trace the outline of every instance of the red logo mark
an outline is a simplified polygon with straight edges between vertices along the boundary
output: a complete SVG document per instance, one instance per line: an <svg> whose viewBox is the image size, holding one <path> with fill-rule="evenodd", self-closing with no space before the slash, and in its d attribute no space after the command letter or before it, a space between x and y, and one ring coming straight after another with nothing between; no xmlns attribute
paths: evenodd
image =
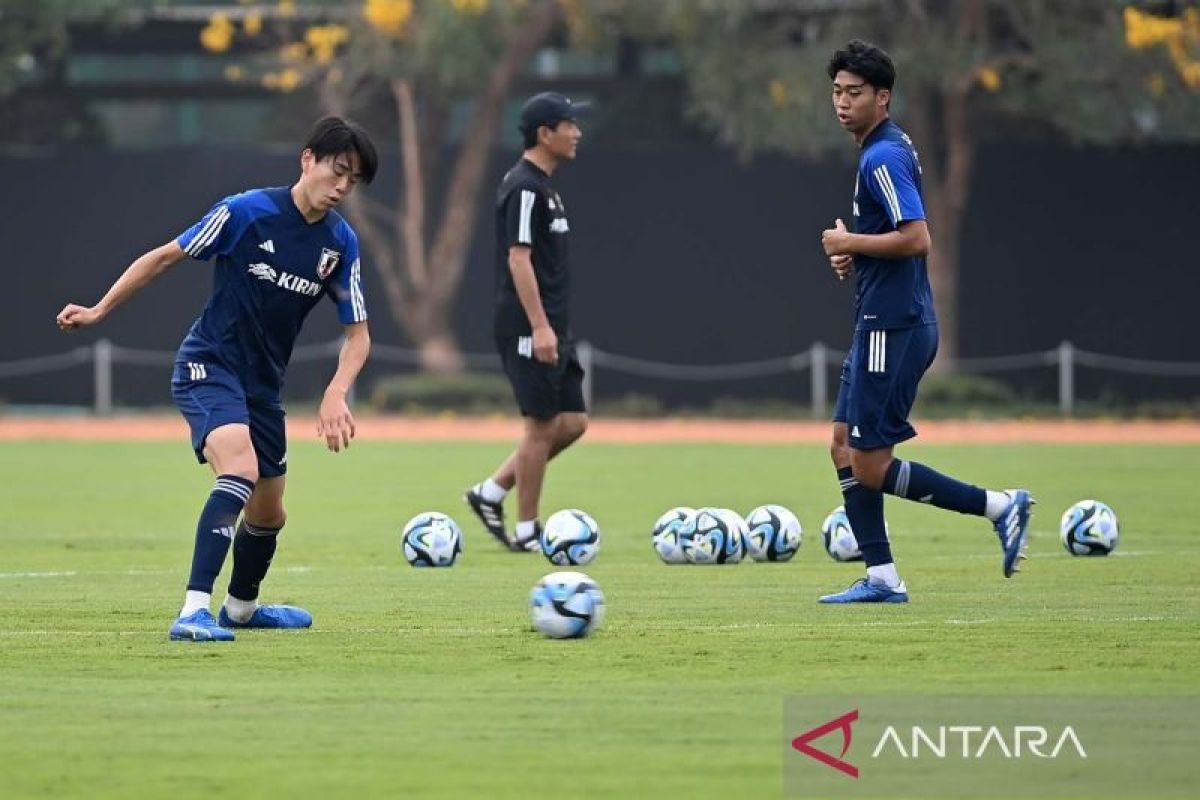
<svg viewBox="0 0 1200 800"><path fill-rule="evenodd" d="M843 759L849 749L852 739L852 723L858 720L859 713L857 709L810 730L792 740L791 746L796 750L855 779L859 777L859 769ZM809 745L813 740L818 739L837 729L842 730L843 742L841 753L836 757Z"/></svg>

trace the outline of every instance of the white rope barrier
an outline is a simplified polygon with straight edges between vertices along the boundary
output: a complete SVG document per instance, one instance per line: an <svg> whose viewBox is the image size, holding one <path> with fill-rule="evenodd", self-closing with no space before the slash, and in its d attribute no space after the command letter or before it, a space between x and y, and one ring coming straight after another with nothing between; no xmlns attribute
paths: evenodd
<svg viewBox="0 0 1200 800"><path fill-rule="evenodd" d="M826 414L829 369L839 368L846 354L818 342L804 352L762 360L722 364L674 364L607 352L587 342L579 342L578 353L586 374L585 393L590 403L597 369L640 377L689 382L735 381L810 370L813 410L815 417ZM1078 349L1068 341L1050 350L1013 355L956 359L951 365L957 372L980 373L1058 366L1059 409L1067 415L1073 410L1075 400L1074 381L1077 366L1145 376L1191 378L1200 377L1200 362L1159 361L1102 354ZM15 378L63 370L86 364L93 365L96 412L107 413L111 410L113 365L168 366L174 363L175 352L127 348L102 339L92 345L80 347L58 354L0 362L0 379ZM421 365L420 350L376 343L371 348L371 361L416 367ZM341 339L294 348L292 364L335 358L342 345ZM495 371L501 364L495 353L462 353L463 365L472 370Z"/></svg>

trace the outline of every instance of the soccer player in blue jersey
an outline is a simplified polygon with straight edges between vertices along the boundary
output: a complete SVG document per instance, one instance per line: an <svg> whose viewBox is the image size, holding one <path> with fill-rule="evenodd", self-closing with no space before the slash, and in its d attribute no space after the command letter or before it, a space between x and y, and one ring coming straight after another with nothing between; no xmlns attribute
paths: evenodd
<svg viewBox="0 0 1200 800"><path fill-rule="evenodd" d="M128 298L185 257L216 261L212 297L178 349L172 381L173 398L191 428L191 443L198 460L211 466L217 480L200 514L184 606L169 630L171 640L233 641L235 628L309 628L312 615L297 606L258 605L259 587L270 566L286 516L283 501L287 463L281 388L294 343L307 314L326 296L334 302L346 335L337 366L319 407L318 433L333 453L349 446L356 427L345 397L367 358L370 344L356 232L333 208L362 182L370 182L377 170L377 155L369 136L357 125L333 116L317 121L300 153L301 175L293 186L253 190L223 198L198 222L175 239L136 258L95 306L67 305L56 318L61 330L70 331L97 323ZM234 553L228 592L217 619L210 612L212 589L231 545Z"/></svg>
<svg viewBox="0 0 1200 800"><path fill-rule="evenodd" d="M938 331L925 259L931 243L922 197L918 155L909 136L888 117L895 73L892 61L882 49L855 39L834 54L828 66L836 117L861 148L853 204L854 229L849 231L840 219L822 234L822 246L840 280L852 274L856 280L856 323L852 345L845 361L835 410L831 453L841 485L846 512L867 566L867 576L840 593L820 597L822 603L907 602L909 594L894 565L884 521L883 493L991 519L1003 550L1003 575L1011 577L1023 557L1032 500L1028 490L992 491L963 483L919 463L893 457L894 446L917 435L908 418L920 380L936 355Z"/></svg>

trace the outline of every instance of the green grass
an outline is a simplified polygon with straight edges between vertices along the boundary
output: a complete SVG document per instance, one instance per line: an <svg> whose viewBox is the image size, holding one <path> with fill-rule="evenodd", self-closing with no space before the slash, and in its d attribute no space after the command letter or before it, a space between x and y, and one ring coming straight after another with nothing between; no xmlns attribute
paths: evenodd
<svg viewBox="0 0 1200 800"><path fill-rule="evenodd" d="M212 482L181 444L0 444L0 797L535 797L770 797L782 792L783 698L814 693L1180 694L1194 691L1200 674L1194 485L1200 450L1184 447L907 447L905 454L987 486L1028 485L1040 499L1028 569L1012 582L1002 579L996 540L982 521L890 499L887 505L894 547L914 601L905 607L821 607L813 599L858 577L859 566L834 564L820 549L818 525L840 496L822 447L583 445L553 466L543 508L580 506L598 518L604 533L602 554L587 570L607 592L609 618L590 639L558 643L529 632L526 603L530 586L551 567L541 557L503 553L473 524L458 498L461 487L485 474L506 450L496 445L359 443L340 457L294 443L288 493L289 522L263 599L300 602L315 614L316 626L305 633L242 632L232 646L170 643L165 631L182 598L196 513ZM647 528L660 512L676 504L717 504L745 511L762 502L782 502L797 511L806 541L792 564L702 568L663 566L651 552ZM463 559L451 570L413 570L401 560L397 539L404 520L428 508L449 511L468 534ZM1057 542L1058 515L1071 502L1093 495L1116 507L1124 531L1117 557L1070 559Z"/></svg>

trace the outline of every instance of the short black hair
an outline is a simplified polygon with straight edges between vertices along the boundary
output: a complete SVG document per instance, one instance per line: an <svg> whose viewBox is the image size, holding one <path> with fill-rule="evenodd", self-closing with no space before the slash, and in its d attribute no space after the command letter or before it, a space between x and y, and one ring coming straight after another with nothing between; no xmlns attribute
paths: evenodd
<svg viewBox="0 0 1200 800"><path fill-rule="evenodd" d="M874 45L855 38L843 48L835 51L829 62L827 70L830 79L834 79L839 71L846 71L863 78L865 82L875 88L892 90L895 80L895 68L891 59L885 51Z"/></svg>
<svg viewBox="0 0 1200 800"><path fill-rule="evenodd" d="M519 129L522 135L524 149L528 150L536 146L538 142L538 127L529 128L529 127Z"/></svg>
<svg viewBox="0 0 1200 800"><path fill-rule="evenodd" d="M358 154L361 168L361 179L366 183L370 183L376 174L378 163L377 153L374 145L366 131L356 123L331 114L316 121L301 150L310 149L318 161L330 156L334 156L352 151Z"/></svg>

